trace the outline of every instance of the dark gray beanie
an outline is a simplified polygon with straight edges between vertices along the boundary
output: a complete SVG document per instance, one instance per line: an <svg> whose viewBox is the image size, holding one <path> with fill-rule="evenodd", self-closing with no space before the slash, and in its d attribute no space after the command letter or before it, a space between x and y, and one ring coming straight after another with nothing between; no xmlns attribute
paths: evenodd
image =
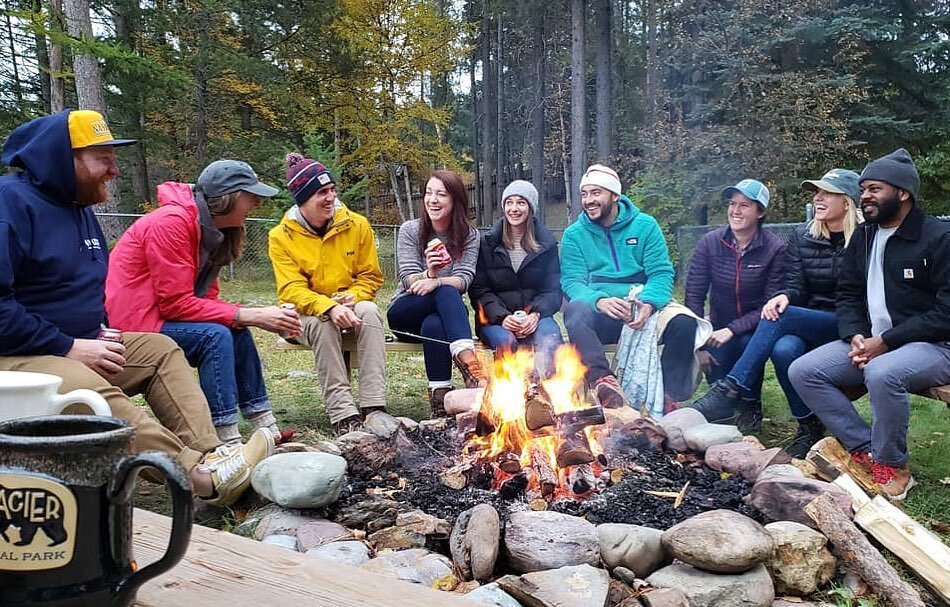
<svg viewBox="0 0 950 607"><path fill-rule="evenodd" d="M524 180L515 180L508 185L504 190L501 199L502 211L504 207L504 201L509 197L515 195L520 196L528 202L533 214L537 215L538 211L539 197L539 193L533 184Z"/></svg>
<svg viewBox="0 0 950 607"><path fill-rule="evenodd" d="M860 176L860 182L867 180L883 181L893 186L908 192L916 202L920 186L920 180L918 172L912 158L905 148L900 148L889 154L867 164Z"/></svg>

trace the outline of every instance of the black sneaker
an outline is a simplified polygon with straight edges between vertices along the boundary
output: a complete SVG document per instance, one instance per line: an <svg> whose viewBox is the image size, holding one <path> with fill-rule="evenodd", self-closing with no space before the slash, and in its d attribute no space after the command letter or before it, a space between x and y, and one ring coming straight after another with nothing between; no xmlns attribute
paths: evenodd
<svg viewBox="0 0 950 607"><path fill-rule="evenodd" d="M799 428L790 445L784 449L790 457L800 459L804 459L813 445L824 437L825 428L821 421L813 414L807 417L799 420Z"/></svg>
<svg viewBox="0 0 950 607"><path fill-rule="evenodd" d="M761 400L742 399L741 403L738 410L739 414L736 423L739 430L744 433L752 433L761 431L763 418Z"/></svg>
<svg viewBox="0 0 950 607"><path fill-rule="evenodd" d="M737 410L741 402L740 393L740 387L732 378L727 377L714 383L706 393L688 406L701 412L709 423L729 424L735 425L738 415Z"/></svg>

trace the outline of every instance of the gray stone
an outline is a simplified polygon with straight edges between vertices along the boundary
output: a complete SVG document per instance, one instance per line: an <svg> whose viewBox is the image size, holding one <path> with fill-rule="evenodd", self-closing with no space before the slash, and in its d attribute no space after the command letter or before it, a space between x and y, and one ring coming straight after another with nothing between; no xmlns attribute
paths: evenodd
<svg viewBox="0 0 950 607"><path fill-rule="evenodd" d="M605 604L609 590L610 576L605 570L584 564L524 574L521 576L507 575L497 581L500 587L526 607L584 607L601 606Z"/></svg>
<svg viewBox="0 0 950 607"><path fill-rule="evenodd" d="M383 411L373 411L367 415L364 421L364 427L370 432L381 438L385 439L391 437L401 425L398 419L387 412Z"/></svg>
<svg viewBox="0 0 950 607"><path fill-rule="evenodd" d="M342 451L339 446L339 445L332 441L325 440L323 441L319 441L313 445L313 449L318 452L328 453L335 455L342 455Z"/></svg>
<svg viewBox="0 0 950 607"><path fill-rule="evenodd" d="M641 581L633 571L623 566L617 566L612 569L611 572L612 577L621 581L633 587L634 587Z"/></svg>
<svg viewBox="0 0 950 607"><path fill-rule="evenodd" d="M506 526L504 540L506 558L512 570L521 573L554 569L567 566L585 564L596 566L600 564L599 544L596 527L582 518L551 511L527 511L512 513Z"/></svg>
<svg viewBox="0 0 950 607"><path fill-rule="evenodd" d="M658 588L677 588L685 594L691 607L771 607L775 597L772 581L765 567L760 565L742 574L719 574L700 570L683 563L675 563L657 571L647 578L647 582Z"/></svg>
<svg viewBox="0 0 950 607"><path fill-rule="evenodd" d="M666 433L668 447L677 452L686 452L688 448L683 436L684 431L692 427L705 424L707 423L705 418L698 410L686 407L669 412L657 421Z"/></svg>
<svg viewBox="0 0 950 607"><path fill-rule="evenodd" d="M362 565L361 569L397 579L430 587L438 580L453 573L451 561L445 557L422 548L417 548L384 554L371 559Z"/></svg>
<svg viewBox="0 0 950 607"><path fill-rule="evenodd" d="M641 601L646 607L691 607L689 602L685 594L681 590L673 588L660 588L649 591L639 596Z"/></svg>
<svg viewBox="0 0 950 607"><path fill-rule="evenodd" d="M449 391L445 396L444 403L444 407L447 415L453 417L461 413L476 411L480 408L481 402L485 391L484 388L463 388Z"/></svg>
<svg viewBox="0 0 950 607"><path fill-rule="evenodd" d="M759 475L756 479L756 482L779 476L789 476L801 478L804 478L804 473L792 464L773 464L766 467Z"/></svg>
<svg viewBox="0 0 950 607"><path fill-rule="evenodd" d="M500 536L500 518L496 510L489 504L480 504L460 514L451 533L449 544L451 554L463 578L484 581L491 578L499 552Z"/></svg>
<svg viewBox="0 0 950 607"><path fill-rule="evenodd" d="M714 445L707 448L704 457L705 463L714 470L730 473L740 473L748 482L754 482L762 471L767 467L774 464L787 464L792 460L785 451L779 448L763 449L757 445L744 441L742 442Z"/></svg>
<svg viewBox="0 0 950 607"><path fill-rule="evenodd" d="M337 523L327 520L321 519L304 523L297 528L297 550L305 553L312 549L325 544L338 541L352 539L353 535L350 530Z"/></svg>
<svg viewBox="0 0 950 607"><path fill-rule="evenodd" d="M436 418L434 419L428 419L420 421L419 424L421 429L427 429L434 432L440 432L446 429L448 422L448 418Z"/></svg>
<svg viewBox="0 0 950 607"><path fill-rule="evenodd" d="M419 427L419 423L411 418L401 416L396 418L405 429L410 432L417 430Z"/></svg>
<svg viewBox="0 0 950 607"><path fill-rule="evenodd" d="M804 511L804 506L823 493L831 493L843 514L850 519L852 517L851 498L846 492L835 485L818 480L792 476L776 476L756 482L750 494L743 500L759 510L767 522L787 520L794 521L816 529L815 523Z"/></svg>
<svg viewBox="0 0 950 607"><path fill-rule="evenodd" d="M732 443L741 442L743 438L741 433L736 426L721 424L704 424L686 429L683 433L683 438L690 451L702 454L711 446Z"/></svg>
<svg viewBox="0 0 950 607"><path fill-rule="evenodd" d="M343 541L326 544L306 551L305 555L326 560L339 564L347 565L355 567L359 567L370 560L370 550L363 542L355 541Z"/></svg>
<svg viewBox="0 0 950 607"><path fill-rule="evenodd" d="M721 509L701 513L675 525L662 534L662 544L674 557L697 568L719 573L739 573L749 570L768 559L772 551L772 539L759 523L750 518L735 512Z"/></svg>
<svg viewBox="0 0 950 607"><path fill-rule="evenodd" d="M288 535L268 535L261 540L261 543L268 544L294 551L297 551L296 542L296 538Z"/></svg>
<svg viewBox="0 0 950 607"><path fill-rule="evenodd" d="M407 512L398 514L395 522L395 526L415 532L434 539L447 539L452 531L452 525L447 521L428 514L420 510L414 510Z"/></svg>
<svg viewBox="0 0 950 607"><path fill-rule="evenodd" d="M310 379L315 377L315 373L313 371L297 370L291 370L287 372L286 378L291 379Z"/></svg>
<svg viewBox="0 0 950 607"><path fill-rule="evenodd" d="M464 595L465 599L477 602L494 607L522 607L520 603L503 590L497 583L491 583L480 587Z"/></svg>
<svg viewBox="0 0 950 607"><path fill-rule="evenodd" d="M269 457L258 464L253 472L252 481L253 488L261 495L282 506L293 508L319 508L338 500L347 465L345 459L339 456L326 453L287 453Z"/></svg>
<svg viewBox="0 0 950 607"><path fill-rule="evenodd" d="M316 513L304 511L287 509L275 504L269 504L264 507L249 514L245 522L257 520L253 525L249 536L259 541L270 535L285 535L296 536L297 529L304 524L319 519ZM250 523L246 528L251 528Z"/></svg>
<svg viewBox="0 0 950 607"><path fill-rule="evenodd" d="M827 540L824 535L802 524L790 521L783 521L767 524L764 529L773 539L774 551L766 565L772 577L777 593L785 595L806 596L813 594L834 576L836 568L836 560L827 547Z"/></svg>
<svg viewBox="0 0 950 607"><path fill-rule="evenodd" d="M421 548L426 546L426 536L403 527L389 527L370 534L367 539L374 547L377 553L387 550L403 550L413 548Z"/></svg>
<svg viewBox="0 0 950 607"><path fill-rule="evenodd" d="M771 607L816 607L815 603L808 601L798 601L794 602L780 599L776 599L773 603ZM828 607L834 607L830 604L825 603L824 605L828 605Z"/></svg>
<svg viewBox="0 0 950 607"><path fill-rule="evenodd" d="M609 570L619 566L629 569L638 577L645 577L660 567L671 562L672 558L661 544L662 531L637 525L609 523L597 526L601 558Z"/></svg>

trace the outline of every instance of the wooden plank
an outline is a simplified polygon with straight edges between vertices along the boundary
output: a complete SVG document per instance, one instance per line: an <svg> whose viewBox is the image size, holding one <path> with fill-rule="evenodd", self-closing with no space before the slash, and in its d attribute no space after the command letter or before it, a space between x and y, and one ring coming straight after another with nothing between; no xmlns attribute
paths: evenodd
<svg viewBox="0 0 950 607"><path fill-rule="evenodd" d="M867 471L855 462L848 451L833 437L825 437L816 443L806 456L806 460L814 465L820 477L829 482L834 481L840 474L848 474L864 490L872 494L877 494L880 490Z"/></svg>
<svg viewBox="0 0 950 607"><path fill-rule="evenodd" d="M877 496L855 511L854 521L863 529L897 557L921 579L950 605L950 549L935 536L882 496Z"/></svg>
<svg viewBox="0 0 950 607"><path fill-rule="evenodd" d="M921 395L950 404L950 385L944 385L931 388L921 394Z"/></svg>
<svg viewBox="0 0 950 607"><path fill-rule="evenodd" d="M135 607L180 607L192 605L204 607L353 607L376 606L411 607L477 607L479 603L465 600L459 595L451 594L306 556L292 551L223 532L195 525L186 557L169 572L143 585L139 590ZM170 527L169 517L137 509L134 514L133 538L135 554L141 565L156 561L164 552Z"/></svg>

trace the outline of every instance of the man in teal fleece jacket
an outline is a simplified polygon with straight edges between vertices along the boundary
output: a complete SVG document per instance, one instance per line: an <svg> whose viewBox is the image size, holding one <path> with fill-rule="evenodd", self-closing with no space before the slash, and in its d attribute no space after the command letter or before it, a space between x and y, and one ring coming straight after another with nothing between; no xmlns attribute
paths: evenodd
<svg viewBox="0 0 950 607"><path fill-rule="evenodd" d="M670 302L675 274L665 239L656 220L636 207L621 191L620 179L615 171L603 165L591 165L581 180L581 202L584 214L565 230L561 243L561 287L569 301L564 310L564 319L569 339L576 347L587 370L586 379L598 403L609 408L630 405L606 359L604 344L617 342L624 323L635 329L643 327L649 317ZM663 340L668 344L663 355L664 371L667 359L679 354L691 361L696 322L688 316L666 327ZM635 303L627 299L632 285L643 285ZM685 350L680 354L672 342L685 344Z"/></svg>

